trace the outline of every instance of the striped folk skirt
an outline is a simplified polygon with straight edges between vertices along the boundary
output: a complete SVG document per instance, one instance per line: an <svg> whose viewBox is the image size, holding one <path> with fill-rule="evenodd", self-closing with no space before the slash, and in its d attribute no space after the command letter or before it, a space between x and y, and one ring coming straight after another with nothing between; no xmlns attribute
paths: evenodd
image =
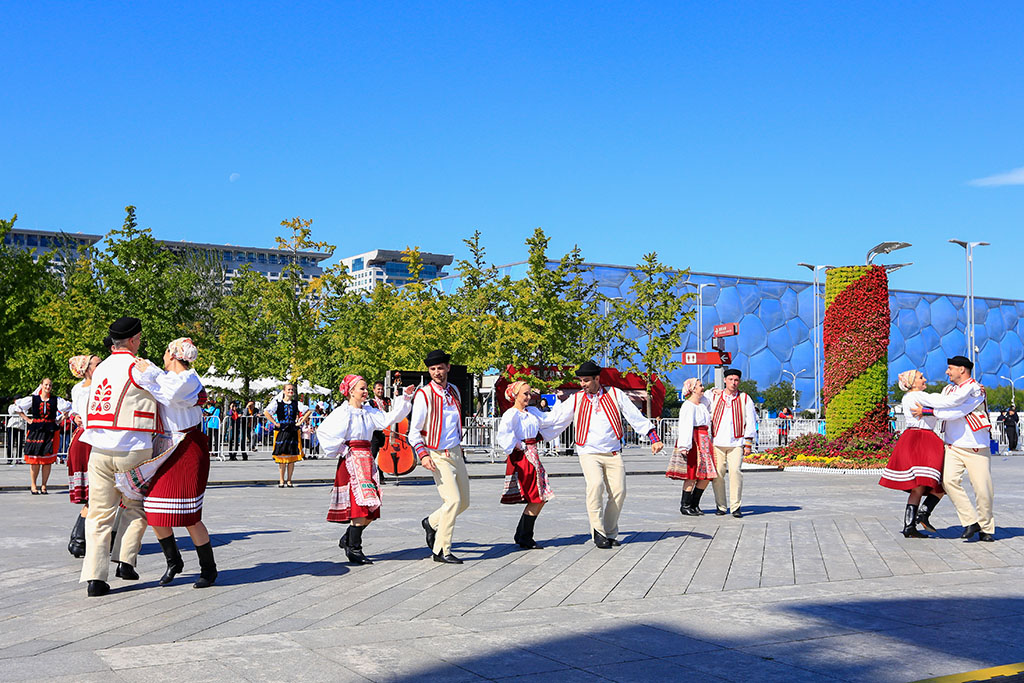
<svg viewBox="0 0 1024 683"><path fill-rule="evenodd" d="M67 462L69 478L69 493L71 504L87 504L89 494L88 467L91 450L91 445L80 441L80 437L85 432L80 426L75 432L69 445Z"/></svg>
<svg viewBox="0 0 1024 683"><path fill-rule="evenodd" d="M504 487L500 502L506 504L539 503L546 502L554 497L545 469L540 459L536 439L526 439L524 451L516 449L507 458Z"/></svg>
<svg viewBox="0 0 1024 683"><path fill-rule="evenodd" d="M171 527L181 527L193 525L201 520L204 495L209 477L210 457L207 437L197 428L188 431L173 453L161 467L153 479L143 502L148 524L152 526Z"/></svg>
<svg viewBox="0 0 1024 683"><path fill-rule="evenodd" d="M934 431L918 428L908 428L899 437L878 485L895 490L909 491L918 486L930 487L934 492L943 492L941 482L945 448L942 440Z"/></svg>
<svg viewBox="0 0 1024 683"><path fill-rule="evenodd" d="M712 442L707 425L693 428L691 449L685 454L675 453L670 457L669 466L666 472L666 477L678 480L714 480L717 476L717 471L715 467Z"/></svg>
<svg viewBox="0 0 1024 683"><path fill-rule="evenodd" d="M347 442L348 451L345 457L339 459L327 518L328 522L346 523L353 519L365 517L374 520L380 518L381 498L379 480L379 470L371 453L369 441L355 440Z"/></svg>

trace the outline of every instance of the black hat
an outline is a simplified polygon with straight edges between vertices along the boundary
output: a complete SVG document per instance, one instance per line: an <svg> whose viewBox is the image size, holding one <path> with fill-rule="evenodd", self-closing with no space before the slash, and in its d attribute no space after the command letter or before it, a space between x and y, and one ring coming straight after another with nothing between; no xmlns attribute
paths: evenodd
<svg viewBox="0 0 1024 683"><path fill-rule="evenodd" d="M576 373L576 377L595 377L600 375L602 368L592 360L587 360L579 367Z"/></svg>
<svg viewBox="0 0 1024 683"><path fill-rule="evenodd" d="M424 360L425 365L429 368L429 367L440 364L446 364L450 363L451 357L449 354L441 350L433 350L428 353Z"/></svg>
<svg viewBox="0 0 1024 683"><path fill-rule="evenodd" d="M732 368L724 370L723 377L727 377L735 375L735 376L742 377L742 373L739 369Z"/></svg>
<svg viewBox="0 0 1024 683"><path fill-rule="evenodd" d="M117 341L129 339L142 332L142 323L138 318L130 317L121 317L109 326L109 333L112 340Z"/></svg>
<svg viewBox="0 0 1024 683"><path fill-rule="evenodd" d="M969 371L973 370L974 365L967 357L960 355L958 355L947 359L947 364L949 365L961 367L965 368Z"/></svg>

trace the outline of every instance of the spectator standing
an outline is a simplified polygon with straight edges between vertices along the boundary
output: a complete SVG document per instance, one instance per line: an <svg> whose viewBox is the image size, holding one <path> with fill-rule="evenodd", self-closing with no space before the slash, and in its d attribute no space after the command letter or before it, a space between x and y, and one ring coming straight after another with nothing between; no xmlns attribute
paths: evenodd
<svg viewBox="0 0 1024 683"><path fill-rule="evenodd" d="M255 452L258 444L257 440L260 424L260 413L253 401L248 401L243 411L244 425L249 442L247 450ZM247 453L243 452L242 459L247 461Z"/></svg>
<svg viewBox="0 0 1024 683"><path fill-rule="evenodd" d="M22 459L24 446L26 422L21 415L19 409L13 404L7 409L8 415L6 426L6 438L7 464L12 466Z"/></svg>
<svg viewBox="0 0 1024 683"><path fill-rule="evenodd" d="M778 430L779 445L782 446L788 445L789 437L789 433L791 428L794 415L789 407L784 407L778 414L779 423Z"/></svg>
<svg viewBox="0 0 1024 683"><path fill-rule="evenodd" d="M206 425L210 449L211 453L216 453L222 462L225 458L221 450L220 432L221 428L221 412L215 401L211 403L203 410L207 416Z"/></svg>
<svg viewBox="0 0 1024 683"><path fill-rule="evenodd" d="M236 462L238 451L245 450L244 423L240 409L240 405L238 401L231 401L229 405L227 420L229 451L229 460Z"/></svg>
<svg viewBox="0 0 1024 683"><path fill-rule="evenodd" d="M1009 451L1016 451L1018 446L1019 426L1019 417L1014 407L1011 407L1006 413L1003 419L1004 432L1007 438L1008 446Z"/></svg>

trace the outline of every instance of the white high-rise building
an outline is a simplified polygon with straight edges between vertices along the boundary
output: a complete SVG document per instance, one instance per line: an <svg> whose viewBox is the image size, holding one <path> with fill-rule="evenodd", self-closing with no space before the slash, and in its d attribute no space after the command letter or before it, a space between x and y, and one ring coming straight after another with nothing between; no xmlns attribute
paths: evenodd
<svg viewBox="0 0 1024 683"><path fill-rule="evenodd" d="M411 278L407 265L402 259L404 255L403 251L379 249L340 259L353 279L348 290L372 291L378 283L389 283L395 286L405 285ZM442 269L453 262L453 255L448 255L420 252L420 256L423 262L423 269L419 277L425 281L449 275Z"/></svg>

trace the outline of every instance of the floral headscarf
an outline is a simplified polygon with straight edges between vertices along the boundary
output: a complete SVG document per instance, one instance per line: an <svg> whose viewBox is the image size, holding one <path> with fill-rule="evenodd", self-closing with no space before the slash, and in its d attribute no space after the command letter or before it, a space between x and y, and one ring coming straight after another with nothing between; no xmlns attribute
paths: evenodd
<svg viewBox="0 0 1024 683"><path fill-rule="evenodd" d="M179 338L171 342L168 346L168 350L173 358L189 363L194 362L198 355L198 350L190 338Z"/></svg>
<svg viewBox="0 0 1024 683"><path fill-rule="evenodd" d="M519 380L507 385L504 394L507 401L514 401L522 387L527 385L529 383Z"/></svg>
<svg viewBox="0 0 1024 683"><path fill-rule="evenodd" d="M80 379L84 378L93 357L92 355L78 355L69 359L69 368L74 377Z"/></svg>
<svg viewBox="0 0 1024 683"><path fill-rule="evenodd" d="M343 380L339 386L339 390L342 396L347 396L352 388L360 381L365 380L361 375L349 374Z"/></svg>
<svg viewBox="0 0 1024 683"><path fill-rule="evenodd" d="M911 390L914 382L916 381L919 370L909 370L898 374L898 385L901 390L906 392Z"/></svg>
<svg viewBox="0 0 1024 683"><path fill-rule="evenodd" d="M700 382L699 378L692 377L685 380L682 387L683 397L688 398L693 392L696 387Z"/></svg>

